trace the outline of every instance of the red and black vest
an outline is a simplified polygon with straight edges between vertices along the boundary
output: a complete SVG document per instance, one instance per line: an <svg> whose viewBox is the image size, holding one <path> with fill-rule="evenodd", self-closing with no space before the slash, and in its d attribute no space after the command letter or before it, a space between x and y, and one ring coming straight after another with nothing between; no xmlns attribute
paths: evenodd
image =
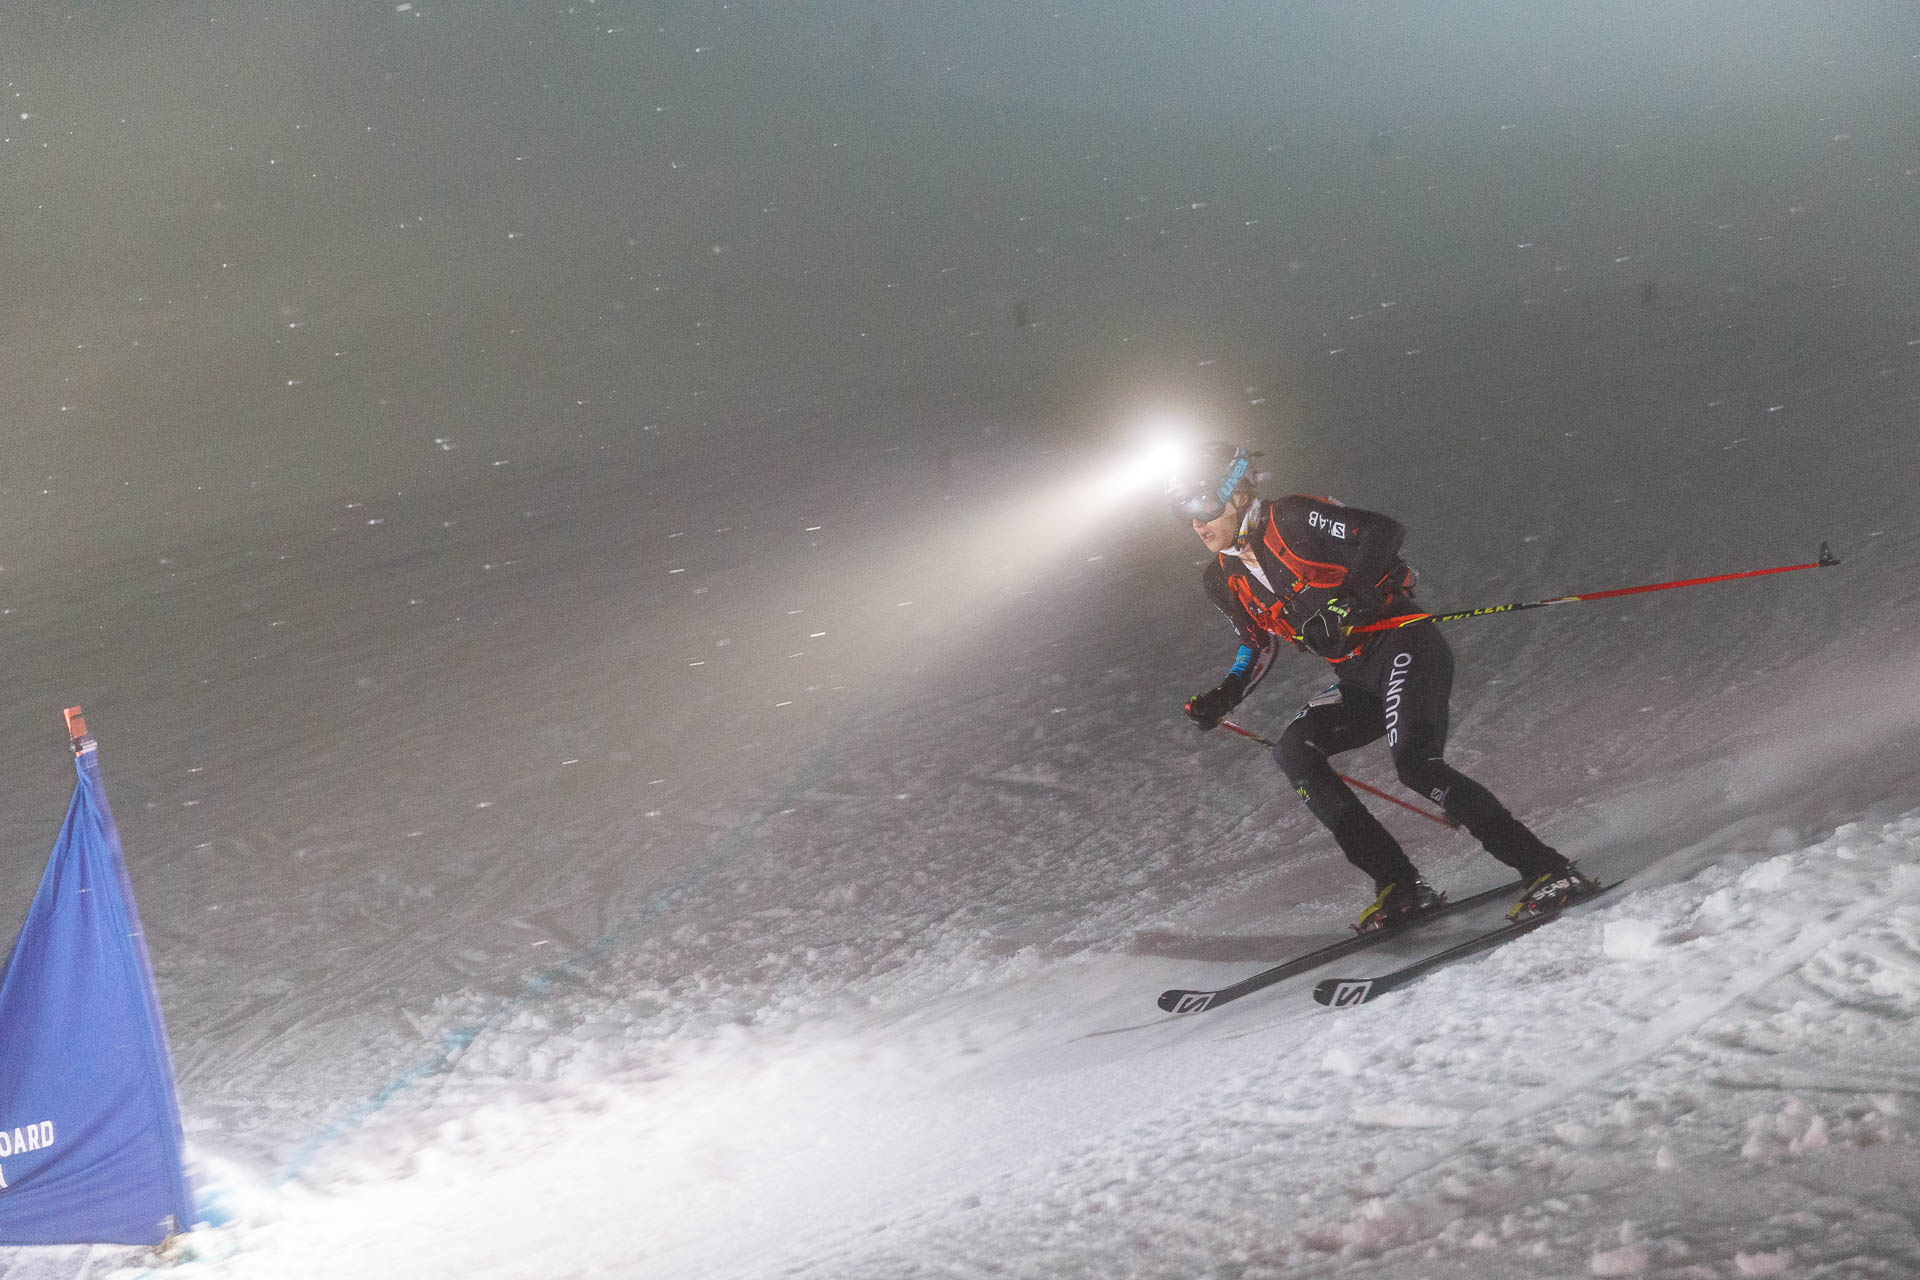
<svg viewBox="0 0 1920 1280"><path fill-rule="evenodd" d="M1262 651L1274 635L1294 641L1297 635L1284 615L1288 604L1303 592L1370 586L1383 595L1390 609L1411 590L1412 572L1399 556L1405 528L1388 516L1309 495L1292 495L1262 502L1246 525L1241 545L1249 548L1271 587L1261 584L1236 550L1220 553L1204 574L1208 593L1233 623L1243 645ZM1341 663L1361 654L1366 646L1364 642L1332 661Z"/></svg>

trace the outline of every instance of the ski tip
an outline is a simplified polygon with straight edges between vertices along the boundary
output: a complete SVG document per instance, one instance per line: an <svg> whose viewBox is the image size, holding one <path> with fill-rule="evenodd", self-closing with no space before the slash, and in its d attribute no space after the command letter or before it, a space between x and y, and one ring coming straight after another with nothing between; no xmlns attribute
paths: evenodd
<svg viewBox="0 0 1920 1280"><path fill-rule="evenodd" d="M1216 992L1174 989L1163 992L1158 999L1158 1007L1166 1012L1174 1014L1185 1014L1201 1012L1211 1006Z"/></svg>
<svg viewBox="0 0 1920 1280"><path fill-rule="evenodd" d="M1827 541L1821 541L1817 563L1819 567L1833 567L1838 565L1842 562L1834 556Z"/></svg>

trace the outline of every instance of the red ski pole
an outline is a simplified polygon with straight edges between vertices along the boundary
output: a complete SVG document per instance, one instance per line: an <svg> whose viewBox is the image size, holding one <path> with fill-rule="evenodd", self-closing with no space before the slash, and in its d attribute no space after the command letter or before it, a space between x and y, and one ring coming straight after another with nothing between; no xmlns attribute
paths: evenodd
<svg viewBox="0 0 1920 1280"><path fill-rule="evenodd" d="M1833 567L1841 563L1832 554L1827 543L1822 542L1817 560L1813 562L1642 585L1522 602L1516 602L1446 613L1419 613L1392 617L1350 628L1350 634L1382 631L1406 626L1424 620L1447 622L1535 608L1591 601L1795 571Z"/></svg>
<svg viewBox="0 0 1920 1280"><path fill-rule="evenodd" d="M1339 774L1340 778L1349 785L1436 822L1456 828L1460 825L1448 817L1430 811L1401 799L1344 774ZM1250 731L1230 720L1222 719L1218 725L1270 749L1275 745L1272 741Z"/></svg>

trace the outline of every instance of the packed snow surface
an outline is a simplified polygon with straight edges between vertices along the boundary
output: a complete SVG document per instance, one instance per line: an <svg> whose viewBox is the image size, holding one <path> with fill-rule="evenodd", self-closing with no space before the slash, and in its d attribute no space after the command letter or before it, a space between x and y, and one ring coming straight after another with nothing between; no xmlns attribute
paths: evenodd
<svg viewBox="0 0 1920 1280"><path fill-rule="evenodd" d="M900 1009L846 1012L679 1045L641 1066L620 1061L641 1020L603 995L572 994L503 1021L425 1104L370 1125L294 1184L245 1196L242 1226L211 1234L185 1275L306 1275L322 1256L338 1274L525 1275L1318 1275L1377 1261L1379 1274L1436 1276L1910 1274L1920 1263L1914 1217L1916 1013L1920 1013L1920 812L1775 854L1751 837L1672 853L1635 870L1623 896L1369 1007L1334 1016L1305 1001L1297 985L1187 1021L1142 1016L1156 987L1194 972L1193 963L1090 950L1042 965L975 965L954 976L961 991ZM622 964L600 978L609 987L645 979Z"/></svg>
<svg viewBox="0 0 1920 1280"><path fill-rule="evenodd" d="M1221 984L1338 936L1367 893L1257 747L1186 725L1177 698L1230 657L1231 634L1198 603L1193 555L1160 515L1107 544L1141 558L1061 553L969 577L958 563L983 545L964 513L928 541L880 540L952 586L933 627L905 618L905 591L855 538L839 549L861 572L818 582L796 627L844 635L830 674L785 676L787 638L737 631L717 728L687 723L688 758L637 761L607 708L682 665L711 616L584 606L546 658L548 601L625 564L714 572L677 529L586 540L626 498L564 477L569 502L470 521L460 499L315 531L313 549L161 571L185 604L253 574L253 609L210 614L179 646L245 673L255 647L285 642L306 659L277 671L290 696L379 684L354 716L293 731L277 706L244 702L204 741L142 743L108 699L94 717L156 953L207 1222L163 1265L179 1277L1144 1275L1892 1275L1919 1269L1920 1107L1920 810L1910 758L1920 671L1867 636L1814 656L1744 653L1768 698L1696 658L1680 715L1650 734L1606 684L1647 681L1634 667L1584 681L1654 607L1454 633L1464 655L1496 670L1461 683L1453 753L1589 871L1622 887L1522 939L1355 1010L1326 1011L1306 994L1319 976L1369 976L1498 921L1500 907L1449 920L1211 1012L1170 1018L1154 1006L1162 988ZM1462 894L1506 877L1466 836L1387 810L1426 875ZM1321 686L1323 667L1293 657L1240 713L1265 727ZM431 619L406 602L421 557L476 560L475 577ZM1859 564L1801 574L1805 601L1845 601L1886 581L1871 552ZM506 542L555 573L492 578L471 542ZM802 511L757 516L803 533L768 570L825 550ZM1672 595L1674 648L1722 619ZM101 1273L151 1274L154 1260L108 1250L84 1262ZM75 1255L17 1253L20 1276L71 1274ZM1359 751L1342 765L1390 786L1382 752ZM269 741L306 763L302 774L242 749ZM772 629L786 600L747 593ZM470 622L507 652L459 646ZM808 692L841 700L784 722ZM152 569L122 564L124 600ZM576 664L590 688L555 690ZM184 893L165 868L200 869ZM1065 647L1097 615L1100 637Z"/></svg>

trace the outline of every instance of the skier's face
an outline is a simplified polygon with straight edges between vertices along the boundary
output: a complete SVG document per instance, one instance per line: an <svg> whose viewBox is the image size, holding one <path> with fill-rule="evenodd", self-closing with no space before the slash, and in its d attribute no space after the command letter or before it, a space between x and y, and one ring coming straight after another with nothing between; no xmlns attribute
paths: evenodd
<svg viewBox="0 0 1920 1280"><path fill-rule="evenodd" d="M1236 495L1223 512L1212 521L1203 521L1197 518L1191 521L1194 531L1209 551L1217 553L1230 549L1237 540L1241 521L1248 506L1248 499L1243 495Z"/></svg>

